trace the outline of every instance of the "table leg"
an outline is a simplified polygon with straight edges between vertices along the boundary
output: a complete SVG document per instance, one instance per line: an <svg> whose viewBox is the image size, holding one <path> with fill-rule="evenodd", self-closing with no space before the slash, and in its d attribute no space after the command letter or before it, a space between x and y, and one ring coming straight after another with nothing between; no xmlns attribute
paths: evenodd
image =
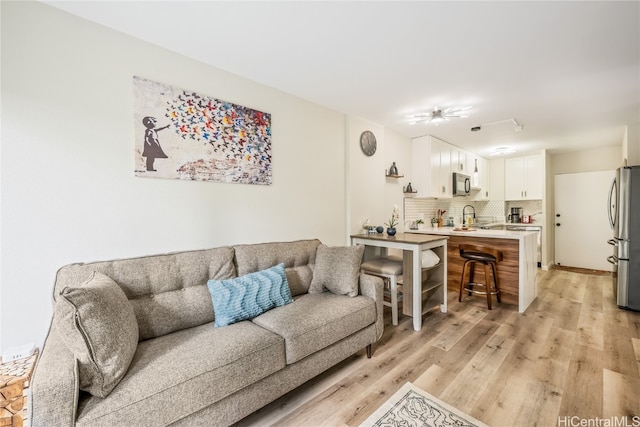
<svg viewBox="0 0 640 427"><path fill-rule="evenodd" d="M414 330L418 332L421 328L422 318L422 287L421 264L421 252L419 247L412 250L412 281L413 297L412 301L413 307L413 322Z"/></svg>
<svg viewBox="0 0 640 427"><path fill-rule="evenodd" d="M441 286L442 290L442 301L440 307L441 313L446 313L448 309L447 304L447 286L448 276L447 269L448 271L447 248L447 244L446 240L441 250L442 252L440 256L441 260L445 260L444 261L442 269L443 273L443 279L442 281L443 285Z"/></svg>
<svg viewBox="0 0 640 427"><path fill-rule="evenodd" d="M407 316L413 317L413 251L404 249L403 252L403 314Z"/></svg>

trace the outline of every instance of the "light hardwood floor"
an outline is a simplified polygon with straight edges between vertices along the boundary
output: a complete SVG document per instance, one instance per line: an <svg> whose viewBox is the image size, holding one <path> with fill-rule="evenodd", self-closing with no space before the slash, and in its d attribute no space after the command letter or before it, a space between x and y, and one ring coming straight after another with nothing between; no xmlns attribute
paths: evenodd
<svg viewBox="0 0 640 427"><path fill-rule="evenodd" d="M385 308L385 333L375 346L372 360L362 351L240 422L237 426L357 426L407 381L491 426L536 426L615 425L625 418L629 426L640 426L640 313L621 310L614 303L611 276L552 270L538 273L538 297L524 314L519 314L514 306L495 304L492 312L486 309L486 300L479 296L469 297L459 304L456 293L449 292L449 313L443 314L436 308L424 315L422 331L413 331L410 317L402 317L397 327L390 324L390 312Z"/></svg>

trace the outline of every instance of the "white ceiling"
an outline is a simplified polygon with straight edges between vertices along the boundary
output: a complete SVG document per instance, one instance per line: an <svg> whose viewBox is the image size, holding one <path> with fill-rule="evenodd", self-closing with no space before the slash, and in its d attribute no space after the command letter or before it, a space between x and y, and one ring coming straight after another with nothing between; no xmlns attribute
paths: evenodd
<svg viewBox="0 0 640 427"><path fill-rule="evenodd" d="M640 120L640 1L505 2L411 1L322 1L253 2L241 1L46 1L45 3L198 60L321 105L375 122L408 137L431 134L485 156L497 146L511 146L521 153L542 149L557 152L621 144L626 125L637 125ZM453 119L436 127L432 124L409 125L408 114L457 105L472 105L468 118ZM472 126L503 121L515 118L525 129L516 133L508 122L485 126L480 132L470 132Z"/></svg>

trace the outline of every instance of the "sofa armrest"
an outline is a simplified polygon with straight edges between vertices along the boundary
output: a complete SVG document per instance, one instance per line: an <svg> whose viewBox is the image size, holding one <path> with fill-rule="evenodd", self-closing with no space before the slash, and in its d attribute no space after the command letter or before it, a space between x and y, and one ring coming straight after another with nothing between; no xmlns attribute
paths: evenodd
<svg viewBox="0 0 640 427"><path fill-rule="evenodd" d="M376 311L377 313L375 326L376 328L376 341L380 339L383 333L384 328L383 305L383 300L384 284L383 280L379 277L361 273L359 277L359 293L364 296L371 298L376 302Z"/></svg>
<svg viewBox="0 0 640 427"><path fill-rule="evenodd" d="M75 426L76 413L78 401L79 389L77 361L56 332L52 325L35 368L31 382L31 397L28 402L29 406L29 416L32 427L59 426Z"/></svg>

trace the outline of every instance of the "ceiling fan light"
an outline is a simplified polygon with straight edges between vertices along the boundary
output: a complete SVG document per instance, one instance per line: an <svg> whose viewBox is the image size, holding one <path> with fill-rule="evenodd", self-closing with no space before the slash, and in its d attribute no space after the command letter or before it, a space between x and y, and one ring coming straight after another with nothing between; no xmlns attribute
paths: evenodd
<svg viewBox="0 0 640 427"><path fill-rule="evenodd" d="M450 118L463 118L469 116L458 114L473 107L469 106L461 107L450 107L443 110L434 105L432 112L426 113L419 113L412 115L405 116L408 118L414 120L414 122L409 124L424 123L433 123L437 126L440 122L449 121Z"/></svg>

